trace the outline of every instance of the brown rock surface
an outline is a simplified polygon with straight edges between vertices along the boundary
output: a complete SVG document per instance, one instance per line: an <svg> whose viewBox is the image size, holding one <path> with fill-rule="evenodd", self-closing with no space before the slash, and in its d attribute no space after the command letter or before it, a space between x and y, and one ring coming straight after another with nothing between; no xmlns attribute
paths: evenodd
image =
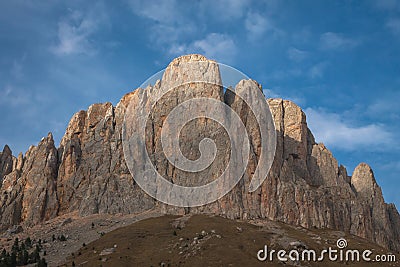
<svg viewBox="0 0 400 267"><path fill-rule="evenodd" d="M13 163L14 159L12 155L12 152L8 146L9 145L5 145L3 151L4 152L0 152L0 182L2 182L4 178L7 174L11 173L13 168Z"/></svg>
<svg viewBox="0 0 400 267"><path fill-rule="evenodd" d="M128 214L142 212L155 207L166 213L215 213L230 218L266 218L308 228L328 228L345 231L368 239L393 250L400 251L400 216L394 205L384 203L380 187L376 183L372 170L367 164L360 164L355 170L351 178L323 144L317 144L307 126L305 114L295 103L280 99L268 99L277 132L277 145L274 163L266 180L255 192L249 193L247 189L259 158L260 135L253 115L239 99L219 86L218 65L213 61L208 61L207 68L201 70L193 69L188 72L179 69L185 62L207 60L198 54L176 58L169 66L162 81L143 89L138 89L124 96L114 108L111 103L95 104L89 107L87 111L80 111L73 116L57 150L51 134L42 140L37 147L31 147L23 157L14 158L7 146L0 155L0 178L2 182L0 200L0 229L4 230L16 224L33 225L67 213L76 211L82 216L101 213L112 214ZM160 138L162 124L169 112L178 104L193 97L204 96L224 101L238 113L245 125L250 139L250 158L245 174L234 189L220 200L202 207L187 209L173 207L158 203L144 192L133 180L125 162L122 146L122 126L126 108L131 101L148 109L147 95L157 94L161 84L176 85L177 80L181 81L207 74L207 79L215 81L216 85L200 83L180 86L171 92L156 105L149 126L152 130L148 136L147 147L159 172L175 183L188 185L203 184L218 178L218 172L229 160L229 143L225 132L218 124L206 119L194 121L184 128L181 134L182 153L192 160L199 156L198 144L205 136L215 140L219 153L212 165L199 175L185 173L169 163L163 153ZM236 89L240 91L245 82L241 82Z"/></svg>

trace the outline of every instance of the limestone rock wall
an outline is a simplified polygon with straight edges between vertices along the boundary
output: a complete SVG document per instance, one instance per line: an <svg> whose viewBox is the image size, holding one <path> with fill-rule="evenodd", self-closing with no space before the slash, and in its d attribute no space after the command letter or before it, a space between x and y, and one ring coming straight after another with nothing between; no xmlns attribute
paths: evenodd
<svg viewBox="0 0 400 267"><path fill-rule="evenodd" d="M218 201L202 207L187 209L172 207L157 202L142 191L132 178L125 162L122 146L122 126L127 104L146 104L146 95L156 93L161 83L171 84L200 75L207 75L217 81L219 76L218 67L214 61L210 61L207 70L190 70L188 75L179 71L179 65L190 60L208 60L198 54L177 58L170 64L162 81L145 89L138 89L124 96L115 107L110 103L91 105L87 111L78 111L72 118L58 148L56 148L51 133L36 146L32 146L26 153L15 158L7 145L0 154L0 230L5 230L15 224L34 225L63 214L76 211L83 216L96 213L123 214L135 213L157 208L166 213L215 213L231 218L266 218L304 227L329 228L341 230L363 237L393 250L400 251L400 216L395 206L384 202L381 190L377 184L372 169L366 164L362 163L355 169L351 177L322 143L318 144L308 128L304 112L293 102L280 99L268 99L277 132L277 147L273 165L267 178L259 189L250 194L247 189L257 164L260 151L260 136L254 115L241 99L217 85L189 84L179 87L168 95L155 107L156 111L150 121L147 148L158 170L167 179L179 184L192 185L208 182L217 178L220 170L229 162L229 137L218 124L208 119L195 121L183 129L181 152L192 160L198 157L198 143L205 137L212 138L217 143L218 153L215 162L201 174L189 175L172 166L163 155L160 138L162 124L169 111L178 104L193 97L205 96L224 101L239 114L247 129L250 139L250 158L245 174L234 189ZM241 81L235 89L243 91L248 81Z"/></svg>

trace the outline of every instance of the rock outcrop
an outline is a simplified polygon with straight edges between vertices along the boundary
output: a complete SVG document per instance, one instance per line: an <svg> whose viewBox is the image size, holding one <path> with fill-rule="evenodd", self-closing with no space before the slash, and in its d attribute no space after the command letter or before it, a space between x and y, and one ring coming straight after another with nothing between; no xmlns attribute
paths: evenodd
<svg viewBox="0 0 400 267"><path fill-rule="evenodd" d="M8 145L5 145L3 151L4 152L0 152L0 182L2 182L5 176L12 172L13 168L13 165L15 161L11 151Z"/></svg>
<svg viewBox="0 0 400 267"><path fill-rule="evenodd" d="M267 178L259 189L250 194L247 189L260 157L260 136L254 115L239 97L217 85L191 84L180 86L167 95L156 105L148 126L150 130L146 142L146 147L159 173L172 182L187 185L203 184L216 179L229 160L229 139L222 127L207 118L192 122L183 128L180 136L182 154L193 160L199 157L198 144L205 137L215 140L218 151L214 163L201 174L188 174L174 167L163 154L160 137L162 125L166 116L177 104L194 97L205 96L223 101L239 114L246 127L250 141L250 156L245 174L234 189L216 202L196 208L178 208L159 203L145 193L133 180L125 162L122 144L122 126L128 103L146 105L147 94L156 94L162 83L174 85L177 80L183 81L201 74L206 74L215 81L219 80L218 64L199 55L182 56L170 63L162 80L144 89L138 89L124 96L115 107L110 103L94 104L85 111L79 111L72 118L58 149L54 144L51 134L44 138L37 147L31 146L24 156L13 157L7 145L0 155L0 177L2 192L0 196L0 231L18 224L30 226L69 212L78 211L81 216L97 213L135 213L157 208L167 213L215 213L230 218L266 218L309 228L329 228L345 231L365 238L396 251L400 251L400 216L394 204L385 204L380 187L376 183L373 172L367 164L360 164L350 176L323 144L316 143L312 134L308 128L304 112L293 102L280 99L268 99L277 131L277 145L274 162ZM186 73L178 68L183 62L200 60L209 62L206 70L191 70ZM245 90L246 84L254 81L241 81L234 90Z"/></svg>

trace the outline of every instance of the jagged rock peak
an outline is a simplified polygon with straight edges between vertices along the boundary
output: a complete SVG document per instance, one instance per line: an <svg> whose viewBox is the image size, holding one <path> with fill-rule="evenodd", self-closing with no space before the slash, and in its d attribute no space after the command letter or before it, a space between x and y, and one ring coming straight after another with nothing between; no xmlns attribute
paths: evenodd
<svg viewBox="0 0 400 267"><path fill-rule="evenodd" d="M40 143L47 142L45 143L49 143L53 142L54 144L54 139L52 134L50 131L47 136L42 138Z"/></svg>
<svg viewBox="0 0 400 267"><path fill-rule="evenodd" d="M187 62L204 61L206 61L216 63L216 61L208 59L204 56L200 54L189 54L187 55L183 55L172 60L169 66L174 65L176 65L180 63Z"/></svg>
<svg viewBox="0 0 400 267"><path fill-rule="evenodd" d="M161 85L164 89L175 88L173 87L179 86L186 83L197 82L204 82L217 85L222 85L221 77L218 63L216 61L210 60L203 56L198 54L192 54L179 57L175 59L169 64L164 73L162 78Z"/></svg>
<svg viewBox="0 0 400 267"><path fill-rule="evenodd" d="M14 168L12 169L20 170L18 171L22 170L24 161L24 158L22 153L21 151L18 155L17 159L14 165Z"/></svg>
<svg viewBox="0 0 400 267"><path fill-rule="evenodd" d="M376 189L377 185L374 174L372 169L368 164L364 163L360 163L355 169L351 178L351 182L353 186L358 193L366 194L370 194L374 193L375 189Z"/></svg>
<svg viewBox="0 0 400 267"><path fill-rule="evenodd" d="M12 152L9 146L7 145L5 145L3 149L2 155L12 155Z"/></svg>
<svg viewBox="0 0 400 267"><path fill-rule="evenodd" d="M14 157L12 156L12 152L8 145L5 145L2 153L0 153L0 185L6 175L12 172L13 167Z"/></svg>

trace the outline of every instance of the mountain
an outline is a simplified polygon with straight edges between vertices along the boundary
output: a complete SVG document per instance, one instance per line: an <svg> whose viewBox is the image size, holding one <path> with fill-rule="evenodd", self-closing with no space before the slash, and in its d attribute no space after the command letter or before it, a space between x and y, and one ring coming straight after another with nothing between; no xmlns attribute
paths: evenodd
<svg viewBox="0 0 400 267"><path fill-rule="evenodd" d="M267 99L275 123L277 143L274 161L267 178L257 190L251 193L247 189L260 157L261 136L254 115L238 96L216 84L188 83L178 87L159 100L149 120L149 131L146 137L146 147L158 172L174 183L188 185L202 184L215 180L229 161L229 147L227 133L215 122L209 119L201 119L191 122L183 128L179 140L182 153L192 160L199 157L198 145L204 137L213 139L218 149L215 159L209 167L200 173L186 173L172 165L163 153L161 135L162 124L169 112L177 105L188 99L201 96L223 101L240 116L248 132L250 144L250 152L248 164L242 179L227 195L213 203L193 208L181 208L160 203L145 193L133 180L124 158L122 131L127 105L141 105L148 109L148 96L157 93L161 85L170 84L201 75L219 80L219 72L217 63L200 55L188 55L174 59L167 68L162 80L145 88L140 88L125 95L115 107L111 103L95 104L73 115L59 146L56 148L51 132L36 146L31 146L25 154L14 157L7 145L0 154L0 180L1 184L0 207L0 230L5 231L14 225L33 226L65 214L77 212L81 216L96 214L132 214L154 209L166 214L194 214L203 213L220 215L227 218L249 220L264 218L310 229L331 229L343 231L369 240L391 250L400 251L400 216L394 204L386 204L371 168L365 163L358 164L351 177L322 143L317 143L307 125L305 114L294 102L280 99ZM207 69L184 69L185 62L207 61ZM246 90L252 80L242 80L237 85L235 91Z"/></svg>

